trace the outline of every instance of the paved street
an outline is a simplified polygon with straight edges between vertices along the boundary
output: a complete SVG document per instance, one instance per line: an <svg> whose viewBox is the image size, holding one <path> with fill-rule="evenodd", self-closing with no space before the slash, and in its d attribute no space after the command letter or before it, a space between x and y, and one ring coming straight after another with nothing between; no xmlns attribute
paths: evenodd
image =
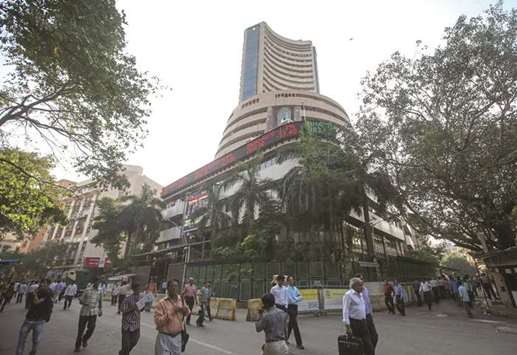
<svg viewBox="0 0 517 355"><path fill-rule="evenodd" d="M383 313L374 315L380 336L377 354L382 355L492 355L513 355L517 353L517 334L511 333L517 326L516 322L500 319L483 317L471 320L466 318L461 309L450 303L443 303L430 313L423 308L409 308L407 317L394 316ZM190 328L191 339L186 354L219 355L223 354L250 355L258 354L264 336L256 334L253 324L244 321L244 313L238 312L238 321L233 322L218 320L207 324L205 329ZM337 355L336 339L342 328L340 320L337 314L325 317L303 316L299 321L306 348L303 352L293 347L292 354ZM46 324L39 354L43 355L66 354L73 354L73 347L76 331L79 306L76 302L70 311L62 311L60 304L56 306L50 323ZM119 351L120 337L120 316L116 315L115 308L105 304L105 315L98 320L97 327L88 347L80 353L85 354L115 354ZM17 334L25 313L20 305L9 305L0 316L0 355L14 355ZM132 354L149 354L153 352L156 332L153 326L152 313L144 313L142 317L142 336ZM27 343L26 354L30 349L30 336Z"/></svg>

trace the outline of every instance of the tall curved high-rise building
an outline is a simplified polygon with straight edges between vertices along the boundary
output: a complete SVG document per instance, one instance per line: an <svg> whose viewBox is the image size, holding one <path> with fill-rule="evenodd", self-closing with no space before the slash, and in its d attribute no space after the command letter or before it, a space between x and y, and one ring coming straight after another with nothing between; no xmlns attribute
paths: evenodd
<svg viewBox="0 0 517 355"><path fill-rule="evenodd" d="M292 40L276 34L266 23L262 22L245 30L239 102L241 102L253 96L271 91L294 90L310 91L318 93L319 89L316 56L316 51L311 41L297 40Z"/></svg>
<svg viewBox="0 0 517 355"><path fill-rule="evenodd" d="M311 41L299 40L292 40L275 33L264 21L245 30L241 74L239 104L233 111L229 118L216 154L216 159L270 130L287 123L294 121L308 121L326 123L343 126L349 123L348 117L344 109L334 100L319 94L319 85L316 55L316 51Z"/></svg>

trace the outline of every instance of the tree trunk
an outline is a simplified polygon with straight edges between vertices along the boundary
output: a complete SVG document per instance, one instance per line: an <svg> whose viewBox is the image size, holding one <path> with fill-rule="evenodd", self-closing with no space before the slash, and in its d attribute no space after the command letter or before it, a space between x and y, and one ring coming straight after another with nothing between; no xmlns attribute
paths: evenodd
<svg viewBox="0 0 517 355"><path fill-rule="evenodd" d="M126 244L124 254L124 259L126 259L129 255L132 239L132 233L128 231L127 236Z"/></svg>
<svg viewBox="0 0 517 355"><path fill-rule="evenodd" d="M367 250L367 256L370 261L373 260L374 254L374 243L371 230L370 221L369 208L368 197L365 190L363 188L363 207L364 223L363 227L366 244Z"/></svg>

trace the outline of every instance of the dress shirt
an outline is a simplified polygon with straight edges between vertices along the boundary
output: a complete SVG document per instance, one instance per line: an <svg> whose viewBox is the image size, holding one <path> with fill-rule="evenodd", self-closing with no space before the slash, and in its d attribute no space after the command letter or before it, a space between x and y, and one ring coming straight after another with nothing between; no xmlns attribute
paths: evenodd
<svg viewBox="0 0 517 355"><path fill-rule="evenodd" d="M420 292L430 292L432 289L432 287L430 283L428 282L422 282L420 288Z"/></svg>
<svg viewBox="0 0 517 355"><path fill-rule="evenodd" d="M366 314L371 314L372 312L372 308L373 308L369 298L369 292L367 288L365 287L363 287L363 289L362 293L365 304Z"/></svg>
<svg viewBox="0 0 517 355"><path fill-rule="evenodd" d="M206 287L202 287L200 290L200 298L199 296L200 303L204 304L208 304L211 295L211 291L210 289Z"/></svg>
<svg viewBox="0 0 517 355"><path fill-rule="evenodd" d="M184 296L187 297L193 297L195 298L197 294L197 288L193 283L192 285L188 284L185 287L184 292Z"/></svg>
<svg viewBox="0 0 517 355"><path fill-rule="evenodd" d="M397 284L399 285L395 285L394 289L394 293L396 297L404 298L405 291L401 284Z"/></svg>
<svg viewBox="0 0 517 355"><path fill-rule="evenodd" d="M94 316L98 314L97 309L101 310L101 295L97 289L90 287L82 294L80 298L80 302L82 306L80 312L80 316Z"/></svg>
<svg viewBox="0 0 517 355"><path fill-rule="evenodd" d="M362 294L352 289L346 292L343 298L343 321L346 325L350 325L350 318L358 320L362 320L366 319L366 308L364 299Z"/></svg>
<svg viewBox="0 0 517 355"><path fill-rule="evenodd" d="M275 304L280 305L282 305L286 307L288 306L288 298L287 287L283 286L276 285L271 288L271 295L272 293L275 299Z"/></svg>
<svg viewBox="0 0 517 355"><path fill-rule="evenodd" d="M67 286L65 290L65 296L75 296L77 292L77 286L75 284L71 284Z"/></svg>
<svg viewBox="0 0 517 355"><path fill-rule="evenodd" d="M178 295L175 301L168 297L163 298L156 304L155 308L154 319L157 330L162 333L174 336L181 332L183 329L183 317L188 315L190 312L189 308L185 305L181 297Z"/></svg>
<svg viewBox="0 0 517 355"><path fill-rule="evenodd" d="M291 285L287 287L288 299L288 304L296 304L300 303L303 299L297 287L292 285Z"/></svg>
<svg viewBox="0 0 517 355"><path fill-rule="evenodd" d="M125 298L121 306L122 316L122 330L133 332L138 329L140 329L140 311L136 304L139 301L140 297L139 295L135 293Z"/></svg>
<svg viewBox="0 0 517 355"><path fill-rule="evenodd" d="M463 302L470 302L470 297L466 288L464 285L460 285L458 288L458 292Z"/></svg>
<svg viewBox="0 0 517 355"><path fill-rule="evenodd" d="M260 319L255 323L257 332L264 331L265 333L265 339L266 343L277 341L285 340L286 338L285 334L286 326L286 322L288 317L287 313L276 308L272 307L264 312Z"/></svg>

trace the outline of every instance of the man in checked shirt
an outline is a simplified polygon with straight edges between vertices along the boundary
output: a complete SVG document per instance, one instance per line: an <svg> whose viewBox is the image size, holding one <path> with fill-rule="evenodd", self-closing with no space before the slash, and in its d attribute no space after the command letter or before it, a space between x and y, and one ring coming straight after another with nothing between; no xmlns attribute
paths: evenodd
<svg viewBox="0 0 517 355"><path fill-rule="evenodd" d="M124 299L121 305L122 321L122 348L119 352L119 355L128 355L134 347L138 343L140 335L140 310L138 307L137 303L140 299L139 290L139 284L134 281L131 286L132 294Z"/></svg>

